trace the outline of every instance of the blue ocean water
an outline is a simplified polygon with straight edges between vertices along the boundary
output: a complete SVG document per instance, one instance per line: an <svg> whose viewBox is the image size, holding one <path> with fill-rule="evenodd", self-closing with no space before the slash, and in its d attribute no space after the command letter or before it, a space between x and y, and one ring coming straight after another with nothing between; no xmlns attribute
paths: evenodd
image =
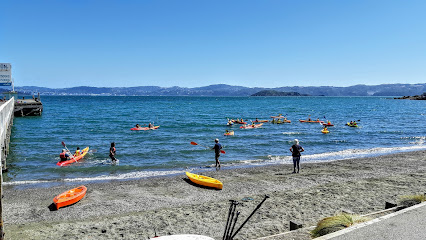
<svg viewBox="0 0 426 240"><path fill-rule="evenodd" d="M4 176L5 184L20 184L41 182L82 181L137 178L180 173L188 169L210 169L214 164L214 152L203 147L213 147L215 138L219 138L226 152L221 156L222 168L269 164L291 163L291 159L289 149L296 137L305 150L301 162L326 161L387 154L398 152L425 149L426 129L424 125L426 121L426 105L424 101L397 100L388 97L152 97L128 96L42 96L44 110L42 116L15 118L12 135L9 155L7 161L9 171ZM261 128L251 129L239 129L240 125L226 126L227 118L252 120L256 118L271 120L270 116L274 116L281 113L293 121L289 124L277 124L265 123ZM71 151L88 146L95 151L87 155L81 162L65 167L57 167L62 140ZM321 134L322 125L315 123L300 123L298 119L307 119L310 115L311 119L330 120L335 126L329 128L330 134ZM129 131L137 123L144 125L150 122L160 126L159 130L143 131ZM120 161L119 165L111 165L108 155L111 141L116 143L117 157ZM350 120L359 120L359 128L344 126ZM223 136L226 129L236 131L234 136ZM190 145L191 141L198 142L198 146Z"/></svg>

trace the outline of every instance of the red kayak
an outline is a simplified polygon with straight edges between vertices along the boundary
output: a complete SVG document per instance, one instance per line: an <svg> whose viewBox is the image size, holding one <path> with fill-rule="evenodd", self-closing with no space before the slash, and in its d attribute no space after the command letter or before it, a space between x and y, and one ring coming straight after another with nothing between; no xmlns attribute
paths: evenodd
<svg viewBox="0 0 426 240"><path fill-rule="evenodd" d="M334 124L328 123L322 123L323 126L334 126Z"/></svg>
<svg viewBox="0 0 426 240"><path fill-rule="evenodd" d="M159 128L161 126L154 126L153 128L143 127L136 128L136 127L134 128L129 129L133 131L145 130L143 131L150 130L154 130Z"/></svg>
<svg viewBox="0 0 426 240"><path fill-rule="evenodd" d="M316 120L314 121L310 120L312 121L306 120L299 120L300 122L313 123L322 123L325 121Z"/></svg>
<svg viewBox="0 0 426 240"><path fill-rule="evenodd" d="M268 120L256 120L252 122L261 123L265 123L270 121Z"/></svg>

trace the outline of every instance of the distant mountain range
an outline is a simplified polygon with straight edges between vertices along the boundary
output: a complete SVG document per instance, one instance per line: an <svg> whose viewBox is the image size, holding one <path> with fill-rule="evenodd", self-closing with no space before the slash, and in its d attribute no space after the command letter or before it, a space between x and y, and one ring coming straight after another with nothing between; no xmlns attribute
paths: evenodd
<svg viewBox="0 0 426 240"><path fill-rule="evenodd" d="M220 84L194 88L176 87L141 86L139 87L92 87L84 86L68 88L49 88L32 86L16 87L15 88L19 95L31 95L39 93L42 95L88 95L125 96L250 96L259 92L264 91L291 92L295 95L326 96L402 96L421 95L426 92L426 83L421 83L417 84L400 84L364 85L357 85L346 87L320 86L304 87L295 86L291 87L265 88L252 88L240 86L233 86L224 84ZM7 89L0 89L4 91L10 91Z"/></svg>

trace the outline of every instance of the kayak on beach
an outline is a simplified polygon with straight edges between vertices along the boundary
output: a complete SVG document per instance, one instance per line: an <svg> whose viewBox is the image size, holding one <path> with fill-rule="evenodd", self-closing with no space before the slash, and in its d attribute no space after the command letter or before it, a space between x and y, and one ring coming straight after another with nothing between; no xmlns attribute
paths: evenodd
<svg viewBox="0 0 426 240"><path fill-rule="evenodd" d="M223 188L223 184L219 180L209 177L201 175L194 174L189 172L186 172L187 177L193 182L200 185L214 188L221 189Z"/></svg>
<svg viewBox="0 0 426 240"><path fill-rule="evenodd" d="M89 151L89 147L87 147L83 149L81 154L77 156L75 156L73 155L70 159L65 161L61 161L57 162L57 165L60 166L65 166L78 161L82 159L88 152Z"/></svg>
<svg viewBox="0 0 426 240"><path fill-rule="evenodd" d="M241 126L240 128L246 129L257 128L261 127L263 124L264 123L259 123L261 124L247 125Z"/></svg>
<svg viewBox="0 0 426 240"><path fill-rule="evenodd" d="M57 211L60 207L64 207L75 203L81 200L85 195L87 191L87 186L86 188L84 185L77 187L62 193L54 197L53 201L57 207Z"/></svg>
<svg viewBox="0 0 426 240"><path fill-rule="evenodd" d="M155 126L152 128L146 127L142 127L136 128L136 127L129 129L133 131L145 130L143 131L150 130L154 130L159 128L161 126L157 125L159 126Z"/></svg>

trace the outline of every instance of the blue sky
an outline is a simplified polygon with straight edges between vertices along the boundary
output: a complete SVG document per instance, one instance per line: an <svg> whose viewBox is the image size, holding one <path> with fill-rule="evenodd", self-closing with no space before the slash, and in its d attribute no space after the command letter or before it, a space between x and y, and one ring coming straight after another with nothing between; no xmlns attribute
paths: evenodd
<svg viewBox="0 0 426 240"><path fill-rule="evenodd" d="M0 62L11 63L16 86L36 86L58 88L78 86L113 87L150 86L163 86L199 87L214 84L226 84L253 87L310 86L349 86L359 84L374 85L388 83L424 83L426 74L426 1L366 1L358 0L350 1L290 0L272 1L266 0L216 1L200 0L186 1L182 0L118 1L93 0L53 1L14 0L1 2Z"/></svg>

